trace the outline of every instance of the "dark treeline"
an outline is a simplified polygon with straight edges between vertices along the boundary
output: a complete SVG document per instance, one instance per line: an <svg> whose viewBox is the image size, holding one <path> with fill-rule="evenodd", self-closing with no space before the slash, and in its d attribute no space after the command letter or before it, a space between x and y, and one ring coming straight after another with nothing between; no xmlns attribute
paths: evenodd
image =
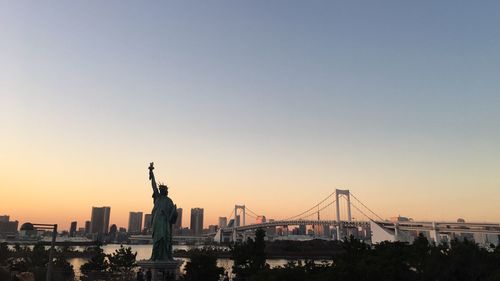
<svg viewBox="0 0 500 281"><path fill-rule="evenodd" d="M49 251L42 243L34 245L32 249L26 246L15 245L11 250L6 243L0 243L0 281L6 281L31 280L40 281L45 280L49 258ZM136 266L136 253L132 252L130 247L126 248L122 246L111 254L104 254L102 247L99 245L89 248L85 251L85 255L89 258L87 263L83 264L80 269L82 276L79 278L83 281L98 280L135 280L133 271ZM52 278L53 281L69 281L75 280L75 272L73 266L67 262L67 259L74 256L74 252L70 247L55 248Z"/></svg>
<svg viewBox="0 0 500 281"><path fill-rule="evenodd" d="M425 237L421 236L412 244L397 242L386 242L372 246L350 239L341 244L343 251L332 257L334 263L317 264L313 262L307 262L303 264L292 263L286 266L272 269L266 268L251 275L247 280L328 280L349 280L353 281L372 280L416 280L461 280L465 281L482 280L500 280L500 248L489 250L480 247L474 243L466 240L462 241L454 240L448 245L434 245L429 243Z"/></svg>
<svg viewBox="0 0 500 281"><path fill-rule="evenodd" d="M266 253L262 251L264 240L264 231L258 231L255 240L250 240L240 245L235 246L233 252L235 264L233 270L236 275L235 280L255 281L302 280L318 281L329 280L369 281L374 280L390 281L394 280L409 281L425 281L429 280L440 281L485 281L500 280L500 247L494 247L484 248L471 241L466 240L462 241L454 240L449 244L434 245L421 235L411 244L400 242L385 242L371 246L352 237L343 241L333 241L328 243L331 248L331 262L318 263L313 261L299 262L291 262L285 266L272 268L265 264Z"/></svg>
<svg viewBox="0 0 500 281"><path fill-rule="evenodd" d="M0 243L0 281L19 280L18 277L22 272L30 273L31 278L27 279L45 280L47 268L47 264L49 260L49 252L42 243L34 245L32 249L26 246L15 245L14 249L10 249L6 243ZM69 264L63 250L59 249L54 252L54 258L52 279L56 281L70 280L74 280L74 271L72 265Z"/></svg>
<svg viewBox="0 0 500 281"><path fill-rule="evenodd" d="M350 281L394 280L409 281L485 281L500 280L500 247L481 247L471 241L454 240L447 244L436 245L428 241L424 236L420 236L411 244L400 242L384 242L373 246L352 238L341 241L319 241L297 242L285 241L266 243L264 230L257 230L255 238L231 246L229 251L230 257L234 262L232 281L300 281L304 280L319 281L327 280ZM100 246L87 249L88 262L80 267L82 281L99 280L135 280L136 256L129 247L121 247L112 254L106 255ZM45 280L46 267L48 260L48 252L43 245L36 245L32 248L17 246L11 249L4 243L0 243L0 280L19 280L15 275L24 272L31 272L35 280ZM223 268L217 265L217 253L222 249L215 247L188 251L189 257L182 280L198 281L230 280ZM273 252L298 253L304 251L312 253L320 252L325 261L310 260L291 262L284 266L272 268L265 262L270 248ZM55 257L53 281L74 281L74 270L66 260L72 249L63 248L56 250Z"/></svg>

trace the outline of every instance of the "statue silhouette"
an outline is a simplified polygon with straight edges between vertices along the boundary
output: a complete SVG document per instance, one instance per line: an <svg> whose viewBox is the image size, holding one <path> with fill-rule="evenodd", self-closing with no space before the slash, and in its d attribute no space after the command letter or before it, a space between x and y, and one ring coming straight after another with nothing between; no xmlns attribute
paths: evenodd
<svg viewBox="0 0 500 281"><path fill-rule="evenodd" d="M151 260L156 261L173 260L172 251L172 225L177 221L177 207L168 196L168 186L160 184L158 189L155 179L153 163L150 163L149 170L149 178L151 181L153 192L153 198L154 206L152 212L152 223L151 221L152 229L153 247Z"/></svg>

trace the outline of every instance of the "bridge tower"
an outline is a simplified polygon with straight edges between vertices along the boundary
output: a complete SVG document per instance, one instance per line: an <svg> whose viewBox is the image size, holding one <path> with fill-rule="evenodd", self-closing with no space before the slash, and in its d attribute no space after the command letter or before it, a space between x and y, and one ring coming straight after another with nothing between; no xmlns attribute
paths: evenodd
<svg viewBox="0 0 500 281"><path fill-rule="evenodd" d="M336 212L337 228L336 226L337 235L337 239L340 239L341 233L341 227L340 206L340 200L338 200L342 197L345 197L347 202L347 221L351 223L351 209L350 196L350 192L351 191L347 190L336 189L335 196Z"/></svg>
<svg viewBox="0 0 500 281"><path fill-rule="evenodd" d="M245 226L246 224L246 210L245 205L235 205L234 214L234 226ZM237 221L237 214L238 210L241 210L240 214L241 214L240 218L242 219L241 221Z"/></svg>

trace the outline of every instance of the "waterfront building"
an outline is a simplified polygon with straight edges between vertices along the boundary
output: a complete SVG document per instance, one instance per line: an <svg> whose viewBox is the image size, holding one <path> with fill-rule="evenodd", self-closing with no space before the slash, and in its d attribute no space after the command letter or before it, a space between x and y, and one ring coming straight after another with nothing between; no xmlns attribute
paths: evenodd
<svg viewBox="0 0 500 281"><path fill-rule="evenodd" d="M142 230L142 221L143 213L141 212L130 212L129 215L128 228L128 232L131 234L140 234Z"/></svg>
<svg viewBox="0 0 500 281"><path fill-rule="evenodd" d="M182 223L183 209L181 208L177 208L177 218L176 222L174 226L176 230L178 230L182 228Z"/></svg>
<svg viewBox="0 0 500 281"><path fill-rule="evenodd" d="M107 234L109 230L109 229L110 207L92 207L91 221L90 226L90 233L95 234Z"/></svg>
<svg viewBox="0 0 500 281"><path fill-rule="evenodd" d="M223 228L227 227L227 217L219 217L218 222L218 226L219 228Z"/></svg>
<svg viewBox="0 0 500 281"><path fill-rule="evenodd" d="M209 233L216 233L218 229L218 225L209 225L207 231Z"/></svg>
<svg viewBox="0 0 500 281"><path fill-rule="evenodd" d="M90 232L91 222L89 221L85 221L84 234L90 234Z"/></svg>
<svg viewBox="0 0 500 281"><path fill-rule="evenodd" d="M191 215L190 228L192 235L198 236L203 234L203 230L204 208L192 208L191 211Z"/></svg>
<svg viewBox="0 0 500 281"><path fill-rule="evenodd" d="M76 236L77 228L77 223L76 221L72 221L70 226L69 235L70 237L74 237Z"/></svg>
<svg viewBox="0 0 500 281"><path fill-rule="evenodd" d="M144 225L143 229L147 232L149 232L151 229L152 218L152 214L145 214L144 217Z"/></svg>
<svg viewBox="0 0 500 281"><path fill-rule="evenodd" d="M257 216L256 219L256 224L266 223L266 217L264 216Z"/></svg>
<svg viewBox="0 0 500 281"><path fill-rule="evenodd" d="M19 232L17 231L19 222L17 220L15 221L10 221L10 216L6 215L2 215L4 216L0 216L0 237L14 237Z"/></svg>

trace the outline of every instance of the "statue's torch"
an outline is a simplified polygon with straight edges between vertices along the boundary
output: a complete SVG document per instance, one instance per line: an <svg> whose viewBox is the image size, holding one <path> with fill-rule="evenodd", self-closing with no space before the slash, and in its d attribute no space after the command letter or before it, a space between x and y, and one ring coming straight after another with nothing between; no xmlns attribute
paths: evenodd
<svg viewBox="0 0 500 281"><path fill-rule="evenodd" d="M149 168L148 168L150 172L149 175L149 179L151 180L153 176L154 164L155 163L151 162Z"/></svg>

